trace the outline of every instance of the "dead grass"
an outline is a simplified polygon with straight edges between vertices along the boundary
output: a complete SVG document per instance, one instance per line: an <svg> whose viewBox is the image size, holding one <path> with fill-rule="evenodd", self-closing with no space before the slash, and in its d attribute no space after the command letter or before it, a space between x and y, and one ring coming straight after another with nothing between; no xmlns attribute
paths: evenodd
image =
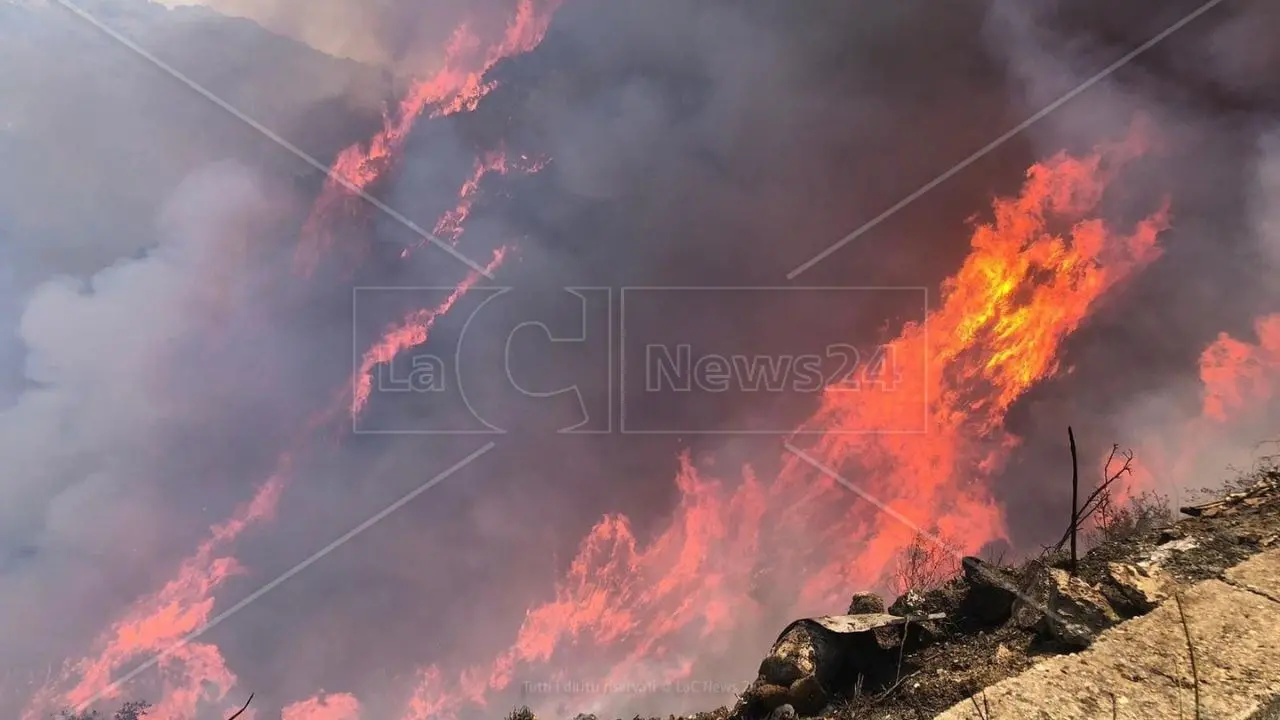
<svg viewBox="0 0 1280 720"><path fill-rule="evenodd" d="M530 708L526 706L515 707L506 717L505 720L536 720L536 717Z"/></svg>
<svg viewBox="0 0 1280 720"><path fill-rule="evenodd" d="M1115 504L1109 491L1106 491L1095 516L1095 525L1091 540L1092 546L1109 542L1121 542L1174 522L1173 514L1168 496L1149 491L1145 491L1121 504Z"/></svg>
<svg viewBox="0 0 1280 720"><path fill-rule="evenodd" d="M923 593L940 588L958 575L960 571L959 558L963 555L957 543L936 532L918 532L900 555L896 564L891 585L895 594L902 595L911 592Z"/></svg>

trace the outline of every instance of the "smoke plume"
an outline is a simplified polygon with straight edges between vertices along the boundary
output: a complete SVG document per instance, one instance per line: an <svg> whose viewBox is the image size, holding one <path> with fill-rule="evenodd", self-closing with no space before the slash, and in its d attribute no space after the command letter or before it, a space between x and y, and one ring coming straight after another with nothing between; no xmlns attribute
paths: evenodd
<svg viewBox="0 0 1280 720"><path fill-rule="evenodd" d="M0 712L33 717L62 705L145 697L171 718L221 718L253 690L259 719L491 717L517 701L551 714L689 712L728 702L776 630L799 613L839 612L849 592L883 587L913 531L830 480L846 475L918 525L952 534L969 553L1003 542L1022 552L1052 539L1066 514L1065 425L1074 426L1088 462L1100 464L1113 442L1135 450L1142 468L1131 488L1184 494L1251 460L1256 442L1274 436L1280 355L1280 135L1275 12L1264 2L1221 3L1103 77L1098 73L1197 9L1193 1L1140 10L1081 0L785 4L740 0L397 2L211 0L196 8L101 0L85 7L327 165L343 180L322 179L303 162L57 6L8 5L16 57L47 59L40 79L6 68L19 102L1 118L6 194L0 268L0 379L10 401L0 412L0 635ZM616 344L562 342L621 324L629 338L753 355L797 355L834 341L891 351L904 380L896 392L629 394L620 408ZM432 357L467 379L467 396L388 391ZM1049 105L1054 109L815 263L815 256ZM598 304L597 288L811 288L626 299L626 306ZM351 186L378 197L398 218L354 196ZM631 425L669 434L621 434L618 413ZM475 460L442 480L436 475L481 449ZM472 261L451 257L405 220Z"/></svg>

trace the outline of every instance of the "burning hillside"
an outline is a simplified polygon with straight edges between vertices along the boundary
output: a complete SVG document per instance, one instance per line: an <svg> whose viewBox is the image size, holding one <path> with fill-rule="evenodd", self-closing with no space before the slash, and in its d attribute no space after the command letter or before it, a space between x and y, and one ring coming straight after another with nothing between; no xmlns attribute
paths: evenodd
<svg viewBox="0 0 1280 720"><path fill-rule="evenodd" d="M331 173L284 233L275 181L241 164L196 172L166 200L159 248L77 282L49 280L25 305L20 326L30 387L3 416L22 482L68 482L32 543L34 561L0 589L5 615L30 614L42 632L73 616L53 650L1 685L0 706L31 720L62 707L94 707L142 696L172 720L227 717L252 689L259 720L493 718L519 700L544 714L678 712L720 705L746 681L782 619L843 607L852 591L884 587L919 531L936 532L970 555L998 546L1026 552L1060 530L1062 425L1084 426L1087 453L1126 442L1139 453L1136 489L1180 489L1227 464L1280 413L1276 214L1274 117L1187 104L1155 77L1160 61L1111 76L1015 141L995 143L958 167L965 173L847 235L1021 119L1066 78L1085 80L1115 58L1058 47L1068 27L1009 3L940 13L914 2L895 14L835 8L804 14L761 2L666 1L644 8L583 0L517 0L500 28L463 23L368 140L331 152ZM126 573L80 575L55 605L48 594L82 553ZM1219 11L1181 42L1202 49L1240 20ZM901 57L894 35L931 37L946 61ZM79 594L110 583L109 607L87 611ZM1146 34L1154 35L1196 8L1185 7Z"/></svg>

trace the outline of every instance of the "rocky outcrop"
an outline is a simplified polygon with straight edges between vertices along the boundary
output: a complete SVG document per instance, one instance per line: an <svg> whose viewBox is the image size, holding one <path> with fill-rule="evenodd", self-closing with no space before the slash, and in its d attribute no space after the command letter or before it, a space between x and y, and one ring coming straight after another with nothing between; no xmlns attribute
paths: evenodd
<svg viewBox="0 0 1280 720"><path fill-rule="evenodd" d="M1182 609L1172 602L1162 603L1148 614L1103 632L1086 651L1046 659L1025 672L984 689L981 700L992 718L1052 717L1056 720L1081 720L1112 717L1122 720L1188 717L1244 718L1265 708L1280 691L1280 603L1251 589L1238 586L1231 577L1249 577L1280 585L1280 551L1270 551L1226 572L1227 582L1206 579L1181 593ZM939 716L939 720L969 720L975 717L973 704L965 700ZM1187 645L1193 646L1197 661L1194 678Z"/></svg>
<svg viewBox="0 0 1280 720"><path fill-rule="evenodd" d="M757 678L744 693L734 714L739 717L764 717L786 706L803 716L815 715L840 693L854 686L876 687L892 681L896 666L895 660L904 647L920 641L924 624L941 619L939 615L909 618L880 613L865 613L800 619L785 628L759 667Z"/></svg>
<svg viewBox="0 0 1280 720"><path fill-rule="evenodd" d="M1098 589L1060 569L1040 566L1034 569L1015 602L1011 616L1012 622L1023 629L1036 631L1046 638L1055 640L1071 647L1087 647L1098 633L1120 621L1119 615Z"/></svg>
<svg viewBox="0 0 1280 720"><path fill-rule="evenodd" d="M980 624L991 625L1002 623L1011 617L1014 602L1018 599L1019 591L1016 578L1009 572L992 564L975 557L965 557L962 561L963 576L966 582L967 589L960 610L960 614Z"/></svg>
<svg viewBox="0 0 1280 720"><path fill-rule="evenodd" d="M847 614L851 615L868 614L882 614L886 612L884 600L877 594L873 592L858 592L853 595L851 599Z"/></svg>
<svg viewBox="0 0 1280 720"><path fill-rule="evenodd" d="M1049 553L1016 569L969 557L961 560L962 575L941 587L906 591L881 614L882 599L868 592L853 595L849 615L805 619L788 626L761 667L759 677L728 717L732 720L789 720L793 717L855 717L868 720L924 720L959 702L944 718L976 718L970 696L976 688L987 688L991 717L1112 718L1131 718L1194 716L1192 682L1187 656L1188 634L1202 660L1200 683L1206 717L1244 717L1280 692L1280 549L1268 551L1280 540L1280 483L1232 494L1227 501L1206 505L1200 515L1168 527L1154 527L1107 541L1083 557L1069 573L1066 554ZM1181 598L1188 618L1184 629L1174 594ZM945 621L924 619L932 612L945 613Z"/></svg>
<svg viewBox="0 0 1280 720"><path fill-rule="evenodd" d="M1099 589L1104 597L1119 614L1127 618L1143 615L1152 611L1162 602L1170 597L1172 582L1165 572L1158 567L1143 567L1135 564L1121 563L1108 563L1106 576L1100 584Z"/></svg>

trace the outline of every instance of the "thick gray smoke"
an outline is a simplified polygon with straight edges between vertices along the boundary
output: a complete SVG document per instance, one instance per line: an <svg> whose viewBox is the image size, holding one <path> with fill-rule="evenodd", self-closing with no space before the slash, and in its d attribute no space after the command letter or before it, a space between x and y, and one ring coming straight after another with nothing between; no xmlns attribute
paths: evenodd
<svg viewBox="0 0 1280 720"><path fill-rule="evenodd" d="M0 714L9 714L136 599L172 577L174 565L270 473L278 456L344 384L352 357L404 311L443 299L438 293L365 295L352 328L352 285L453 286L466 269L433 248L398 257L409 232L366 206L341 216L338 244L377 239L361 267L344 275L328 264L311 279L291 275L288 261L319 180L300 161L52 3L0 7L7 59L0 70L18 100L2 109L0 188L0 384L10 401L0 413L0 667ZM635 285L781 286L794 268L1194 9L1189 1L1153 14L1096 3L788 3L719 0L565 1L540 48L494 67L495 88L473 113L418 123L394 172L372 190L426 228L451 206L477 155L491 151L552 161L540 173L488 177L459 248L482 263L496 245L516 246L497 283L517 287L518 305L494 305L494 338L531 318L568 337L577 307L559 288ZM1139 166L1109 211L1126 223L1169 194L1175 221L1163 259L1118 296L1067 348L1072 376L1036 390L1010 416L1011 429L1028 440L998 488L1017 546L1034 547L1060 502L1059 491L1025 479L1059 472L1067 422L1096 451L1174 430L1199 411L1195 358L1224 329L1247 339L1253 317L1280 309L1273 278L1280 265L1280 142L1276 127L1275 14L1265 2L1226 2L796 279L801 286L938 286L966 254L967 219L1019 184L1024 168L1042 155L1120 137L1137 111L1160 129L1162 153ZM626 512L642 539L663 525L672 503L676 451L716 451L724 467L750 460L767 476L777 445L692 436L556 435L579 411L570 396L525 397L500 380L497 341L474 361L489 377L471 399L513 431L471 471L446 481L219 626L204 639L218 645L265 717L321 689L356 692L372 717L394 716L418 666L436 662L450 670L484 664L511 641L528 607L548 598L586 530L606 512ZM466 18L483 41L497 36L514 2L380 3L213 0L198 8L103 0L85 5L193 78L327 163L341 147L375 132L395 75L430 73L456 24ZM448 435L353 435L338 422L301 451L277 520L230 550L249 570L214 594L223 610L487 441ZM772 352L820 338L889 335L919 311L891 295L833 309L827 298L743 297L724 308L633 308L629 320L640 337L687 334L747 351ZM704 409L633 404L634 420L665 428L792 427L812 409L809 400L754 396ZM521 387L551 392L576 381L591 407L614 389L597 373L605 347L554 354L530 334L534 359L517 367ZM370 403L368 427L457 420L466 413L387 396ZM753 671L749 658L776 628L766 625L714 646L742 648L728 662L712 657L700 671L734 680ZM637 707L595 697L610 712L699 710L703 697L643 699ZM446 318L427 347L446 347L468 328ZM141 675L132 690L155 693L156 677ZM1265 426L1240 428L1246 447Z"/></svg>
<svg viewBox="0 0 1280 720"><path fill-rule="evenodd" d="M255 450L243 441L257 432L272 438L289 414L272 403L287 403L290 384L279 382L280 349L263 343L252 363L236 362L220 344L266 333L254 302L263 300L252 248L271 226L272 198L252 171L232 163L200 168L175 189L158 220L158 246L139 257L123 259L85 278L61 276L43 280L27 298L16 328L23 347L24 390L0 415L0 453L5 459L0 598L5 625L4 666L16 669L56 661L101 628L132 588L156 582L156 569L173 562L173 539L196 540L211 519L206 513L225 509L240 498L218 475L252 468ZM6 694L23 691L31 676L6 677Z"/></svg>
<svg viewBox="0 0 1280 720"><path fill-rule="evenodd" d="M0 713L12 718L35 690L141 593L166 581L174 566L246 493L282 444L286 430L307 404L307 365L290 365L308 355L292 324L271 327L280 302L277 269L310 198L300 196L295 176L302 164L90 24L52 3L6 3L0 10L5 61L0 71L8 98L0 123L0 260L0 599L0 667ZM147 3L86 3L84 7L262 122L324 157L377 127L376 71L320 55L239 21L231 23L202 10L169 11Z"/></svg>

